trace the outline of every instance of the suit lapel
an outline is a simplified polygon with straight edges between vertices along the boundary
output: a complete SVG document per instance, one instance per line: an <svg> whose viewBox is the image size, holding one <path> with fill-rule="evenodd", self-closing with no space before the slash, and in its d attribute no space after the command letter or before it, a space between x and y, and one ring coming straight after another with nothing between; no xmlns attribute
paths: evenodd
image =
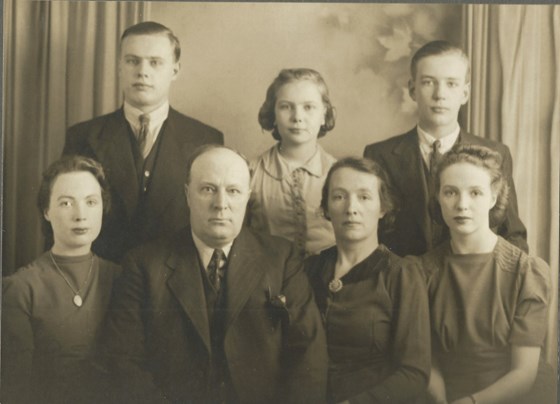
<svg viewBox="0 0 560 404"><path fill-rule="evenodd" d="M184 149L189 144L180 141L181 136L185 136L184 132L184 128L178 128L176 116L177 112L170 108L168 117L163 126L160 134L161 138L149 193L146 201L147 205L146 210L149 211L153 218L157 218L163 213L170 202L175 198L178 193L183 193L183 185L186 179L186 161L187 153Z"/></svg>
<svg viewBox="0 0 560 404"><path fill-rule="evenodd" d="M262 252L255 248L256 244L251 233L243 229L233 244L228 258L228 262L226 282L226 305L227 309L225 329L226 332L238 316L245 304L265 273L267 266L266 257Z"/></svg>
<svg viewBox="0 0 560 404"><path fill-rule="evenodd" d="M166 263L173 271L168 280L168 285L171 291L177 299L189 317L192 323L201 337L209 352L211 351L210 338L210 330L204 288L197 251L193 241L190 228L187 228L178 239Z"/></svg>
<svg viewBox="0 0 560 404"><path fill-rule="evenodd" d="M402 175L396 176L395 180L399 182L399 188L403 194L420 196L421 200L416 203L411 204L412 209L415 211L413 216L422 230L426 243L430 238L431 221L428 212L429 195L424 174L424 163L420 152L418 136L416 128L414 127L400 143L395 146L393 152L399 156L397 160L402 166Z"/></svg>
<svg viewBox="0 0 560 404"><path fill-rule="evenodd" d="M119 195L124 202L128 218L132 216L136 208L138 202L139 188L138 177L136 174L136 169L129 139L129 126L124 116L122 108L109 116L102 130L90 136L88 140L91 147L95 153L99 162L106 168L108 176L113 192Z"/></svg>

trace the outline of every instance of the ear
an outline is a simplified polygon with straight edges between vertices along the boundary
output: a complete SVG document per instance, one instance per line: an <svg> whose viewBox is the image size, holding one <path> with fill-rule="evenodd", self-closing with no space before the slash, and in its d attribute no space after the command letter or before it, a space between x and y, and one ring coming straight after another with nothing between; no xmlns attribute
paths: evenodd
<svg viewBox="0 0 560 404"><path fill-rule="evenodd" d="M494 208L497 202L497 199L498 195L494 192L492 192L492 196L491 209Z"/></svg>
<svg viewBox="0 0 560 404"><path fill-rule="evenodd" d="M187 184L184 185L184 189L187 205L190 206L189 197L189 188Z"/></svg>
<svg viewBox="0 0 560 404"><path fill-rule="evenodd" d="M463 97L461 105L465 105L468 101L470 96L470 86L471 86L470 82L464 85L463 92Z"/></svg>
<svg viewBox="0 0 560 404"><path fill-rule="evenodd" d="M179 62L175 62L173 66L173 76L172 80L176 80L179 74L181 67L181 63Z"/></svg>
<svg viewBox="0 0 560 404"><path fill-rule="evenodd" d="M46 221L47 220L49 223L50 221L49 215L48 213L49 209L48 208L43 211L43 215Z"/></svg>
<svg viewBox="0 0 560 404"><path fill-rule="evenodd" d="M416 101L415 94L415 84L413 79L411 77L408 82L408 88L409 94L412 100Z"/></svg>

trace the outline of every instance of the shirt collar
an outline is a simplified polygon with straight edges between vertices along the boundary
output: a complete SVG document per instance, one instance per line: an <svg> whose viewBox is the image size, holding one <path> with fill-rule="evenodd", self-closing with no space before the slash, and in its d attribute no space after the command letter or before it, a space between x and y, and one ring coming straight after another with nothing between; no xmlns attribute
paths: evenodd
<svg viewBox="0 0 560 404"><path fill-rule="evenodd" d="M209 246L205 243L198 237L195 234L191 229L193 240L203 266L205 269L207 268L212 256L215 249ZM233 241L221 248L227 258L231 249Z"/></svg>
<svg viewBox="0 0 560 404"><path fill-rule="evenodd" d="M168 116L170 106L168 100L161 105L161 106L147 114L150 118L150 128L158 126L166 120ZM130 124L135 128L140 128L139 116L145 113L144 112L134 107L130 104L125 101L123 107L125 117Z"/></svg>
<svg viewBox="0 0 560 404"><path fill-rule="evenodd" d="M279 153L279 144L270 149L263 157L263 166L266 172L271 176L279 180L291 174L292 171L298 168L302 168L310 174L320 179L330 167L330 165L325 153L321 146L317 143L317 148L315 153L307 162L302 165L296 166L287 162Z"/></svg>
<svg viewBox="0 0 560 404"><path fill-rule="evenodd" d="M439 139L440 142L440 147L439 149L442 154L448 151L452 148L456 141L460 133L460 127L458 124L455 130L449 134ZM434 137L424 130L418 125L417 130L419 137L420 148L429 154L432 150L432 146L434 142L438 139Z"/></svg>

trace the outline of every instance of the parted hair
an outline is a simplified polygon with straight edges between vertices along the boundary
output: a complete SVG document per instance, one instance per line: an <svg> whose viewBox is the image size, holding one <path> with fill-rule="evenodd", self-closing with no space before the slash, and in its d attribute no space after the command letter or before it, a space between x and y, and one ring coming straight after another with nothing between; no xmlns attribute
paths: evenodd
<svg viewBox="0 0 560 404"><path fill-rule="evenodd" d="M361 172L374 175L378 180L378 189L381 209L384 213L383 221L387 224L391 224L394 219L394 212L396 208L396 201L393 190L390 188L388 177L384 169L376 162L368 158L354 157L346 157L335 162L331 167L326 178L322 189L321 208L326 219L330 219L328 215L328 207L330 187L330 182L333 174L338 170L344 168L349 168Z"/></svg>
<svg viewBox="0 0 560 404"><path fill-rule="evenodd" d="M421 59L431 56L441 55L450 53L459 55L465 62L467 67L466 78L467 84L470 80L470 65L468 57L465 53L462 48L444 40L436 40L427 43L416 51L411 59L410 70L412 80L416 79L417 67Z"/></svg>
<svg viewBox="0 0 560 404"><path fill-rule="evenodd" d="M496 198L495 206L489 210L489 219L490 227L494 227L498 225L503 221L507 208L509 196L509 187L502 169L502 156L497 152L484 146L467 144L457 144L449 151L443 155L441 160L435 169L435 196L432 201L434 219L441 224L445 224L441 212L441 208L437 199L441 186L440 178L443 171L454 164L467 163L483 169L489 174L491 182L491 189Z"/></svg>
<svg viewBox="0 0 560 404"><path fill-rule="evenodd" d="M106 178L103 168L100 163L90 158L76 155L65 156L51 164L43 173L37 199L37 204L40 214L42 228L46 241L47 246L51 247L53 240L53 231L50 223L43 215L49 207L51 194L53 186L57 178L62 174L77 172L89 172L95 177L100 186L103 205L103 213L106 214L110 211L111 200L109 188L109 184Z"/></svg>
<svg viewBox="0 0 560 404"><path fill-rule="evenodd" d="M174 34L172 30L165 26L159 23L151 21L145 21L131 26L126 29L123 33L121 37L121 45L126 37L136 35L166 35L169 39L173 48L173 51L175 62L179 62L181 54L181 49L179 40Z"/></svg>
<svg viewBox="0 0 560 404"><path fill-rule="evenodd" d="M327 132L333 129L335 125L335 112L330 100L328 88L321 74L314 70L309 68L294 68L292 69L283 69L268 87L265 100L260 109L258 115L258 122L263 130L270 131L274 139L280 141L281 138L275 123L275 106L277 99L277 93L284 84L302 80L307 80L316 84L326 110L325 115L325 123L320 127L318 138L325 136Z"/></svg>

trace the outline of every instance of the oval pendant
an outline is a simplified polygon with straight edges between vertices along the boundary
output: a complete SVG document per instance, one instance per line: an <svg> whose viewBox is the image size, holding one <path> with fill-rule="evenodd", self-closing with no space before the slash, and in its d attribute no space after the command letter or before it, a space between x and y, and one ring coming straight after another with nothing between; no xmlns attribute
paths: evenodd
<svg viewBox="0 0 560 404"><path fill-rule="evenodd" d="M330 291L334 293L335 293L341 290L343 286L343 284L341 280L339 279L333 279L329 284L328 286Z"/></svg>
<svg viewBox="0 0 560 404"><path fill-rule="evenodd" d="M78 307L81 307L83 303L82 299L79 295L75 295L73 299L73 303Z"/></svg>

